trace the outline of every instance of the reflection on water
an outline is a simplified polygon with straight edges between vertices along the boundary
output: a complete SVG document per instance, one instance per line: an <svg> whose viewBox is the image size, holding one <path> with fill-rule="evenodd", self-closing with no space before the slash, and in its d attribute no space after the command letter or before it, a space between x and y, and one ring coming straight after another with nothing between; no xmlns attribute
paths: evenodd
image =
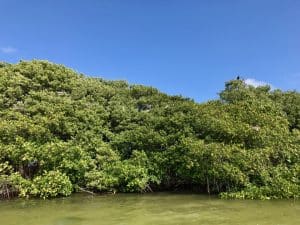
<svg viewBox="0 0 300 225"><path fill-rule="evenodd" d="M228 225L295 225L300 224L300 201L287 200L263 201L221 200L215 197L189 194L154 193L156 194L122 194L114 195L96 196L77 194L71 197L46 200L33 199L29 200L22 200L0 201L0 225L90 225L127 225L131 224L144 225L170 225L168 224L189 225L213 225L217 224Z"/></svg>

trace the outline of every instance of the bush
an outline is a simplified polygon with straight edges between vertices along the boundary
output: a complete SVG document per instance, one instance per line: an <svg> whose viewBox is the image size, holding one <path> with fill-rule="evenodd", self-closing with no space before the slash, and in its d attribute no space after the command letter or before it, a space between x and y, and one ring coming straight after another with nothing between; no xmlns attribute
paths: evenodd
<svg viewBox="0 0 300 225"><path fill-rule="evenodd" d="M71 194L73 189L72 184L69 178L64 174L58 171L47 171L49 172L45 172L42 176L38 176L33 179L33 189L30 193L35 196L38 196L44 198L60 196L67 196Z"/></svg>
<svg viewBox="0 0 300 225"><path fill-rule="evenodd" d="M51 197L62 196L67 196L71 194L73 189L72 185L68 177L64 174L58 171L50 171L45 173L41 176L36 176L33 180L29 180L24 178L18 173L13 173L9 178L10 181L14 186L17 190L19 194L19 197L28 197L33 196L45 198Z"/></svg>

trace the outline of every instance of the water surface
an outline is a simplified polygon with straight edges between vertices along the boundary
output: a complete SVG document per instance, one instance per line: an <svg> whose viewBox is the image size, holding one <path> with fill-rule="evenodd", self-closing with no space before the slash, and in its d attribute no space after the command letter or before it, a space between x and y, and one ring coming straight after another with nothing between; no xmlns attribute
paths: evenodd
<svg viewBox="0 0 300 225"><path fill-rule="evenodd" d="M7 201L0 201L0 225L127 225L131 224L142 225L226 225L295 225L300 224L300 201L286 200L258 201L244 200L221 200L215 197L191 194L154 193L156 194L123 194L100 196L95 196L79 194L72 195L71 197L48 200L33 199L29 200L23 200L19 199Z"/></svg>

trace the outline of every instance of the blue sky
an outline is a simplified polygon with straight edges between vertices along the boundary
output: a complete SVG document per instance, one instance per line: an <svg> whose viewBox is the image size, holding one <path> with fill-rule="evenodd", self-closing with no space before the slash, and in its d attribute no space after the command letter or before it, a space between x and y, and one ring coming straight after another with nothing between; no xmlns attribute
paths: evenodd
<svg viewBox="0 0 300 225"><path fill-rule="evenodd" d="M82 73L107 79L121 79L133 83L150 85L170 94L180 94L200 102L217 97L217 93L224 88L224 82L234 78L239 75L253 83L262 82L270 84L275 88L300 90L300 0L180 0L42 0L0 0L0 60L14 63L20 60L43 59L66 65Z"/></svg>

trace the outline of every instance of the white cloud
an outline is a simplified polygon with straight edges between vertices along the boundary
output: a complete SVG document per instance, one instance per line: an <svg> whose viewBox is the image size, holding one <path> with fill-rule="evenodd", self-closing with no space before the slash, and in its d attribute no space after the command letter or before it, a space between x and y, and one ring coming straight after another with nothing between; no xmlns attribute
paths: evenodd
<svg viewBox="0 0 300 225"><path fill-rule="evenodd" d="M5 46L7 47L1 47L0 50L2 53L7 54L11 54L17 52L17 49L9 46Z"/></svg>
<svg viewBox="0 0 300 225"><path fill-rule="evenodd" d="M246 80L245 78L245 82L248 86L249 85L256 87L260 86L264 86L268 85L272 87L273 86L263 81L259 81L251 78L247 78Z"/></svg>

